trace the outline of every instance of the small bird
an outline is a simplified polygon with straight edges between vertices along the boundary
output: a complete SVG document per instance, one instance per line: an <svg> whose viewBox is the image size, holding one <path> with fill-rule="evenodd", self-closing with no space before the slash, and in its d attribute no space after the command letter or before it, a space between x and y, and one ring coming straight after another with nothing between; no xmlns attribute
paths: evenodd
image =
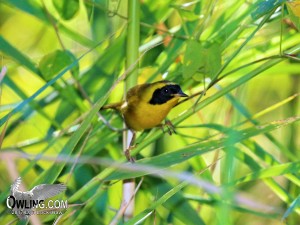
<svg viewBox="0 0 300 225"><path fill-rule="evenodd" d="M100 110L109 109L114 109L120 112L124 119L126 125L133 133L133 137L130 143L130 147L126 150L125 154L128 160L129 161L134 162L134 159L130 155L130 150L133 146L137 130L140 131L153 128L158 126L163 127L162 122L170 111L178 102L181 97L188 97L188 95L183 92L178 84L169 81L163 80L157 82L151 83L147 83L135 86L128 90L124 101L103 106ZM172 132L170 128L174 129L170 121L167 121L165 125L168 125L170 135Z"/></svg>
<svg viewBox="0 0 300 225"><path fill-rule="evenodd" d="M12 212L18 216L20 220L26 220L32 214L33 210L31 209L35 206L33 206L33 201L38 202L43 201L56 195L66 190L66 186L63 184L43 184L35 186L32 190L25 192L19 191L19 187L21 183L21 177L20 177L15 180L15 181L11 186L11 196L8 197L8 201L9 201L12 207ZM16 205L16 201L22 202L24 203L17 204Z"/></svg>

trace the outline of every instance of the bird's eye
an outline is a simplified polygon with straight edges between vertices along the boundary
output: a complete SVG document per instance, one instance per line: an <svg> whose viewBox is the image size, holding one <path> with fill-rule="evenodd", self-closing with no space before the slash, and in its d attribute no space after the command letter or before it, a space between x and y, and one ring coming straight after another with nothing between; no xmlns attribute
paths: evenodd
<svg viewBox="0 0 300 225"><path fill-rule="evenodd" d="M169 90L166 88L164 88L163 92L165 93L169 93Z"/></svg>

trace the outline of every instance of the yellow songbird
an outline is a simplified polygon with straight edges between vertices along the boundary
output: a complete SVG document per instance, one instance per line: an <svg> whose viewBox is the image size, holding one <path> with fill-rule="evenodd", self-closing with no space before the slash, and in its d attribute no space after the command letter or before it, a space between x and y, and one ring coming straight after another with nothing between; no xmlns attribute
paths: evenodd
<svg viewBox="0 0 300 225"><path fill-rule="evenodd" d="M189 97L181 89L179 85L169 81L163 80L157 82L138 85L128 90L125 100L121 102L107 105L102 107L101 110L108 109L114 109L120 112L124 119L126 125L133 133L133 137L129 146L133 146L136 131L140 131L158 126L162 126L162 122L170 111L178 102L180 97ZM129 148L125 153L128 160L133 161L133 160L130 156Z"/></svg>

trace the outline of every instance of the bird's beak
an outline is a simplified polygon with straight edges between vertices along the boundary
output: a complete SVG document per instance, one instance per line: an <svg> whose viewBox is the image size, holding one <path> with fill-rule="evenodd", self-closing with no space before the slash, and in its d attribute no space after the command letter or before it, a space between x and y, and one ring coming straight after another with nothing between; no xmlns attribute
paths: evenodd
<svg viewBox="0 0 300 225"><path fill-rule="evenodd" d="M175 96L180 97L190 97L181 90L176 94L175 95Z"/></svg>

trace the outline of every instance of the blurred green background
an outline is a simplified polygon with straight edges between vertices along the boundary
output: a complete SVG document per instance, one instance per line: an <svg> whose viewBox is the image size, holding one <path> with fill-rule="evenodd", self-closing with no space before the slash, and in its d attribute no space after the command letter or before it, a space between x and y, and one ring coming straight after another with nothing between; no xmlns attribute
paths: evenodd
<svg viewBox="0 0 300 225"><path fill-rule="evenodd" d="M138 59L138 84L165 79L177 82L188 95L197 95L174 108L168 117L176 126L177 135L170 136L157 129L140 133L133 154L137 155L137 163L133 166L126 164L122 149L122 133L109 129L99 117L98 110L103 104L121 101L124 91L124 76L127 72L126 63L132 47L128 45L128 2L124 0L0 0L0 68L6 67L7 71L1 79L0 130L1 151L0 176L1 224L24 224L8 213L5 202L12 182L20 175L27 190L40 183L65 183L69 189L59 198L68 199L70 206L61 217L55 215L39 216L29 222L33 224L155 224L250 224L300 224L300 180L299 173L300 147L299 107L300 77L299 51L300 47L300 1L271 0L267 1L219 1L215 0L199 1L144 0L139 2L140 21L136 19L134 26L140 27L140 36L137 44L140 55ZM135 194L133 217L128 220L116 216L122 200L122 179L134 178L141 185ZM120 115L112 111L101 111L101 115L114 127L122 129L123 123ZM120 162L121 168L115 168L114 162Z"/></svg>

